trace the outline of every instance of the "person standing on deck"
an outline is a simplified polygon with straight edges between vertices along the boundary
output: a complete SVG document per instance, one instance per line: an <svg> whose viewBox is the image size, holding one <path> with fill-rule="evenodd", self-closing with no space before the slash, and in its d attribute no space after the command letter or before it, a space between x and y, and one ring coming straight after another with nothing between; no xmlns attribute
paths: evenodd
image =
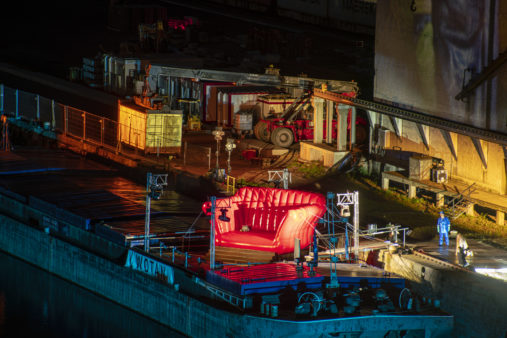
<svg viewBox="0 0 507 338"><path fill-rule="evenodd" d="M443 239L445 236L445 241L447 246L449 246L449 240L450 222L449 218L446 217L443 211L440 211L440 216L437 222L437 230L439 233L439 245L441 246L443 243Z"/></svg>

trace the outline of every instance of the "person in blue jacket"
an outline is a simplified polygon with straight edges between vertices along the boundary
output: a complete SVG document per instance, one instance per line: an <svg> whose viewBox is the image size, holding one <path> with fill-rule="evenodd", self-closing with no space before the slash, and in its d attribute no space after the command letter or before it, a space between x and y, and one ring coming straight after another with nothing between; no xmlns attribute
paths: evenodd
<svg viewBox="0 0 507 338"><path fill-rule="evenodd" d="M440 216L437 222L437 230L439 233L439 245L441 246L443 243L443 239L445 236L445 241L447 246L449 246L449 240L450 222L449 218L446 217L443 211L440 211Z"/></svg>

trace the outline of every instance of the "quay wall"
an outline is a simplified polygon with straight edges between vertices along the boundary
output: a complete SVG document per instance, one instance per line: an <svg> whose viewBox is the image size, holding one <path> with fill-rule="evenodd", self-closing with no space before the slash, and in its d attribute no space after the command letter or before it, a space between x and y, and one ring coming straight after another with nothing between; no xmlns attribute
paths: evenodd
<svg viewBox="0 0 507 338"><path fill-rule="evenodd" d="M384 269L406 278L411 282L409 287L421 294L441 301L441 309L454 315L454 333L456 337L507 337L507 283L503 281L484 276L470 271L448 269L425 261L414 255L404 255L392 254L387 251L382 251L379 258L384 264Z"/></svg>

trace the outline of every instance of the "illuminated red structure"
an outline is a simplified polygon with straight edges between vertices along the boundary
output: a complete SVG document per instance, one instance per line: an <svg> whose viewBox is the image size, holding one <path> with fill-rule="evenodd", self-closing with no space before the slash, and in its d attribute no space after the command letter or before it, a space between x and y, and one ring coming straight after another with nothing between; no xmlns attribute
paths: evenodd
<svg viewBox="0 0 507 338"><path fill-rule="evenodd" d="M278 254L293 252L296 237L300 240L301 249L311 244L317 220L324 215L326 209L325 198L321 194L302 191L270 188L243 187L234 196L216 201L216 211L215 245L220 246L231 247L274 252ZM207 202L203 204L203 211L210 215L209 210L212 202ZM222 215L226 215L229 220L225 221Z"/></svg>

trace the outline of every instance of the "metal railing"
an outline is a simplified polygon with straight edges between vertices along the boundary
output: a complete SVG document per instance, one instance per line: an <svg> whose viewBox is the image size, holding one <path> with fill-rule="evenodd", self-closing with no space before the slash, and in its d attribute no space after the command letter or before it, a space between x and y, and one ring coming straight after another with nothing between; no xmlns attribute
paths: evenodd
<svg viewBox="0 0 507 338"><path fill-rule="evenodd" d="M146 140L150 140L150 148L156 148L150 152L159 154L164 152L160 150L161 146L170 142L180 141L176 138L168 137L162 132L163 125L160 129L160 133L150 133L131 125L122 124L117 121L81 110L32 93L12 88L0 83L0 114L8 116L15 120L24 120L41 127L45 130L50 130L96 146L108 149L112 151L135 156L146 149ZM152 144L154 139L156 144Z"/></svg>
<svg viewBox="0 0 507 338"><path fill-rule="evenodd" d="M227 194L231 194L234 195L236 190L236 178L229 175L227 175L226 182L226 190Z"/></svg>
<svg viewBox="0 0 507 338"><path fill-rule="evenodd" d="M470 199L471 194L476 190L475 185L475 181L465 189L449 202L448 205L451 211L451 215L450 215L453 220L457 218L466 212L472 203Z"/></svg>

